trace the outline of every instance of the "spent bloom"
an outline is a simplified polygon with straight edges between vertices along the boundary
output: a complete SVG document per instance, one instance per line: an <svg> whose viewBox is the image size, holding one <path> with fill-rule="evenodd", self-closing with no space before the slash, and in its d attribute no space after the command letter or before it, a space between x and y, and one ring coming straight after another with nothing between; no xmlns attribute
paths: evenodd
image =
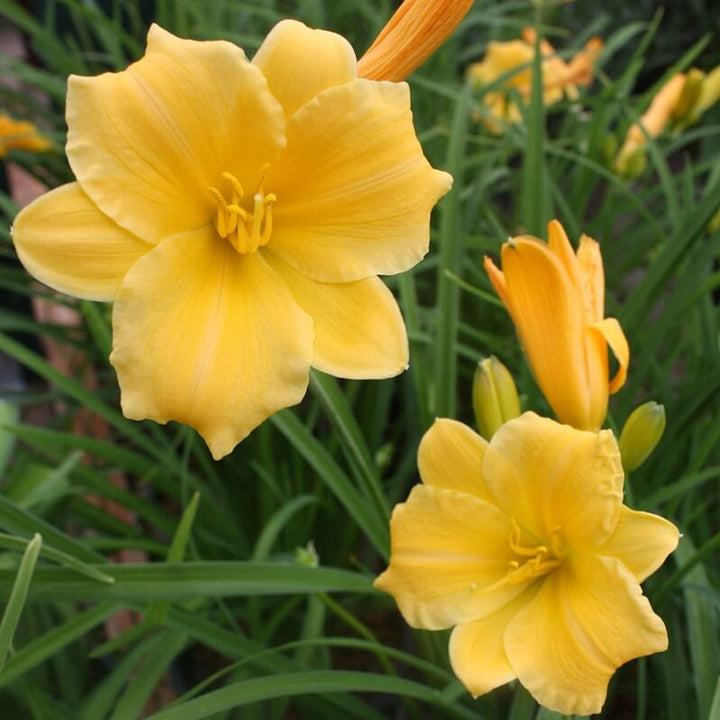
<svg viewBox="0 0 720 720"><path fill-rule="evenodd" d="M178 420L199 430L216 458L223 456L274 411L298 403L306 391L310 366L345 378L388 378L408 365L407 334L397 303L377 275L402 272L417 263L428 250L430 210L451 185L450 176L429 166L414 132L407 85L359 80L355 55L344 37L287 20L274 27L251 62L237 46L223 41L202 42L180 39L156 26L150 28L145 56L122 72L70 78L67 99L68 159L78 181L53 190L24 209L15 220L13 237L20 258L31 273L55 289L83 298L113 301L113 349L110 359L117 372L124 415L133 419Z"/></svg>
<svg viewBox="0 0 720 720"><path fill-rule="evenodd" d="M467 72L475 88L482 91L488 85L500 85L484 92L482 99L488 113L484 122L490 131L501 132L502 123L515 123L521 120L522 114L516 100L526 104L529 100L532 87L532 65L535 55L536 32L531 28L524 28L522 38L505 42L490 41L487 46L486 54L482 61L470 65ZM578 86L589 86L593 80L593 67L602 47L602 41L598 38L591 38L585 47L567 62L560 58L551 44L545 39L541 40L539 46L542 58L541 67L544 105L549 106L558 102L566 96L572 99L578 98Z"/></svg>
<svg viewBox="0 0 720 720"><path fill-rule="evenodd" d="M375 586L393 595L404 618L412 627L436 630L453 627L449 650L452 669L475 697L516 678L544 707L569 715L586 715L601 711L610 678L618 667L631 659L667 649L666 629L643 594L639 584L662 564L679 540L677 527L657 515L632 510L623 504L623 475L617 443L609 430L594 433L578 430L529 412L499 427L489 444L467 426L449 419L438 419L421 441L417 460L423 483L413 488L407 501L396 506L391 517L391 556L388 569L376 579Z"/></svg>
<svg viewBox="0 0 720 720"><path fill-rule="evenodd" d="M474 0L404 0L372 44L358 62L359 75L369 79L398 81L404 79L431 56L436 49L448 38L472 6Z"/></svg>
<svg viewBox="0 0 720 720"><path fill-rule="evenodd" d="M548 224L549 243L527 235L515 237L504 244L501 253L502 271L486 256L484 265L492 284L511 316L534 376L547 401L561 421L580 429L597 431L603 423L607 412L608 396L624 385L629 358L629 348L621 327L616 318L604 318L604 273L599 244L585 234L581 237L577 253L573 251L563 227L556 219ZM609 381L608 346L618 361L618 373Z"/></svg>
<svg viewBox="0 0 720 720"><path fill-rule="evenodd" d="M14 120L6 114L0 113L0 158L4 158L8 151L15 149L33 152L44 152L52 149L52 142L40 134L36 126L27 121Z"/></svg>

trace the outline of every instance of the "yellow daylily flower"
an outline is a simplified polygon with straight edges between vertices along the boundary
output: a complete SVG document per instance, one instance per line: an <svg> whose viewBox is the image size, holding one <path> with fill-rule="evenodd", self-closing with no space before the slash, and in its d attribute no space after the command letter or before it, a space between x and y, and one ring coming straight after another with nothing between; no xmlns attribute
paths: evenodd
<svg viewBox="0 0 720 720"><path fill-rule="evenodd" d="M483 102L489 112L484 121L489 130L498 133L502 130L502 123L515 123L521 121L522 113L513 98L513 93L518 94L524 103L529 101L532 85L532 65L535 54L536 32L531 28L524 28L521 39L504 42L489 41L484 59L469 66L468 75L475 87L479 89L496 82L503 76L507 75L500 89L483 93ZM593 38L568 62L562 60L548 41L543 38L540 43L543 101L546 107L558 102L565 96L574 99L578 97L578 86L590 85L593 80L593 67L603 45L599 38Z"/></svg>
<svg viewBox="0 0 720 720"><path fill-rule="evenodd" d="M548 244L532 236L517 236L504 244L501 253L502 271L486 256L484 266L494 288L510 313L534 376L546 399L560 420L579 429L598 430L607 414L608 396L621 388L625 381L630 347L616 318L604 318L604 275L599 243L585 235L581 237L577 255L573 251L563 227L556 219L548 224ZM618 361L619 367L613 379L609 382L608 345Z"/></svg>
<svg viewBox="0 0 720 720"><path fill-rule="evenodd" d="M413 488L407 501L396 506L391 517L391 556L388 569L376 579L375 586L393 595L405 620L413 627L435 630L453 627L449 651L453 671L475 697L516 678L546 708L565 714L587 715L601 711L610 677L619 666L632 659L667 649L667 630L642 593L640 583L656 570L678 543L678 528L659 516L632 510L623 504L623 474L617 442L609 430L594 433L578 430L529 412L502 425L488 443L461 422L439 418L422 439L417 459L423 484Z"/></svg>
<svg viewBox="0 0 720 720"><path fill-rule="evenodd" d="M40 134L36 126L29 122L15 120L5 114L0 113L0 158L4 158L8 151L15 149L33 152L44 152L52 148L52 142Z"/></svg>
<svg viewBox="0 0 720 720"><path fill-rule="evenodd" d="M358 80L355 55L344 37L288 20L276 25L250 62L239 47L224 41L202 42L180 39L153 25L144 57L122 72L69 79L67 156L78 181L53 190L24 209L15 220L13 238L20 258L30 272L55 289L84 298L113 301L113 349L110 359L118 374L123 412L131 419L177 420L196 428L219 459L273 412L299 402L306 390L310 366L347 378L384 378L401 372L408 364L407 334L397 303L377 275L401 272L416 264L428 250L430 209L451 186L450 176L429 166L414 132L407 85Z"/></svg>
<svg viewBox="0 0 720 720"><path fill-rule="evenodd" d="M359 75L369 79L398 81L406 78L433 54L452 33L473 4L473 0L404 0L372 44L358 62Z"/></svg>

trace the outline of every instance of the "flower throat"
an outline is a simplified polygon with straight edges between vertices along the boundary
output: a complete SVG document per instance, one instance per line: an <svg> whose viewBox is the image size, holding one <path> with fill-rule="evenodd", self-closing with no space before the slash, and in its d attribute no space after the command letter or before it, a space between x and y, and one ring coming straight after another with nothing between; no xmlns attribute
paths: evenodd
<svg viewBox="0 0 720 720"><path fill-rule="evenodd" d="M217 208L214 225L220 237L226 239L239 254L252 253L269 242L272 231L272 206L277 199L274 193L265 194L263 188L264 179L268 169L267 165L262 168L260 181L257 189L252 198L252 206L250 210L240 204L244 197L244 191L239 181L230 172L223 172L222 176L231 186L231 194L229 203L222 193L212 186L208 190L216 202Z"/></svg>

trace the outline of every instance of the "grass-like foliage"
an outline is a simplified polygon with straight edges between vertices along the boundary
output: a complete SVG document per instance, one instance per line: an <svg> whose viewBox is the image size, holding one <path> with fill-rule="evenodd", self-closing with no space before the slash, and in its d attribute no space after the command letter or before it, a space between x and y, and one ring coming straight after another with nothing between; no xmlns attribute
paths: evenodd
<svg viewBox="0 0 720 720"><path fill-rule="evenodd" d="M612 163L629 127L645 112L654 94L674 73L696 67L708 71L719 62L718 35L674 38L675 27L645 2L632 18L611 14L611 5L477 0L451 39L409 78L415 127L431 165L453 174L454 186L433 213L430 253L413 271L385 279L399 301L410 337L410 368L390 381L342 381L313 370L308 394L300 405L274 414L225 458L215 463L196 432L182 425L130 421L121 416L116 378L108 360L112 339L109 306L57 295L33 281L16 259L10 230L17 208L17 167L51 188L73 180L64 153L66 76L120 70L141 56L151 20L181 37L231 40L251 56L271 27L284 16L346 35L360 57L397 6L389 0L155 0L46 0L32 13L18 0L0 0L1 29L20 31L30 54L22 60L0 53L0 105L12 118L30 120L54 143L50 152L12 149L0 166L0 368L0 716L10 719L71 720L311 718L315 720L405 718L548 720L557 715L538 707L521 686L512 684L474 700L449 669L446 632L413 631L404 623L391 596L374 589L371 581L388 565L390 511L418 481L418 441L437 416L473 424L472 379L479 358L496 354L514 374L524 408L552 416L524 359L514 328L482 269L484 254L496 259L506 238L527 233L543 238L550 219L559 218L574 244L583 232L600 242L605 267L607 316L618 317L632 350L627 385L611 399L607 423L618 435L633 408L651 399L665 405L666 433L649 459L625 480L625 503L670 518L684 535L676 552L642 587L671 636L669 651L628 663L614 675L602 717L644 720L720 720L720 481L720 105L683 129L648 138L633 173L619 174ZM483 122L483 92L465 79L468 65L483 58L488 42L518 37L523 26L533 26L567 59L594 34L604 39L593 84L547 108L536 90L522 104L522 120L493 133Z"/></svg>

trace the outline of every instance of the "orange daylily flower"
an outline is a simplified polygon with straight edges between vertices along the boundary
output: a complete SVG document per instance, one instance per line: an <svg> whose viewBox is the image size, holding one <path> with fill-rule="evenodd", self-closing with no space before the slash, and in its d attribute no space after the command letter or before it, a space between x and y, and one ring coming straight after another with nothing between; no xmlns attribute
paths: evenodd
<svg viewBox="0 0 720 720"><path fill-rule="evenodd" d="M436 49L448 38L472 6L474 0L405 0L393 15L367 51L358 62L358 76L373 80L399 81L404 79L431 56Z"/></svg>
<svg viewBox="0 0 720 720"><path fill-rule="evenodd" d="M644 165L644 157L643 153L648 138L657 138L669 127L682 128L693 123L720 98L720 65L707 74L696 68L692 68L686 73L676 73L664 84L653 98L645 113L629 128L623 144L614 161L615 168L619 173L632 176L637 175Z"/></svg>
<svg viewBox="0 0 720 720"><path fill-rule="evenodd" d="M0 114L0 158L4 158L9 150L15 149L36 152L43 152L52 148L52 142L41 135L35 125L27 121L17 121L4 114Z"/></svg>
<svg viewBox="0 0 720 720"><path fill-rule="evenodd" d="M490 116L486 121L487 128L498 133L502 128L494 119L510 123L519 122L522 117L519 106L508 96L511 91L518 93L524 103L530 98L532 83L532 64L535 53L536 34L533 28L524 28L521 39L504 42L489 42L484 60L469 66L468 74L475 86L479 88L494 83L503 75L508 75L499 90L487 92L483 97L483 103L488 108ZM545 39L541 40L543 99L546 106L559 102L565 95L573 99L578 97L578 86L587 86L593 82L593 66L603 45L599 38L592 38L568 63L557 55L553 46Z"/></svg>
<svg viewBox="0 0 720 720"><path fill-rule="evenodd" d="M629 356L628 344L618 320L604 317L604 271L598 242L587 236L581 236L578 252L574 253L562 225L555 219L548 224L549 244L531 236L522 236L511 239L502 248L502 271L486 256L484 266L495 289L510 313L537 383L560 420L579 429L598 430L605 419L609 395L619 390L625 382ZM614 378L609 382L608 345L618 361L619 367Z"/></svg>

